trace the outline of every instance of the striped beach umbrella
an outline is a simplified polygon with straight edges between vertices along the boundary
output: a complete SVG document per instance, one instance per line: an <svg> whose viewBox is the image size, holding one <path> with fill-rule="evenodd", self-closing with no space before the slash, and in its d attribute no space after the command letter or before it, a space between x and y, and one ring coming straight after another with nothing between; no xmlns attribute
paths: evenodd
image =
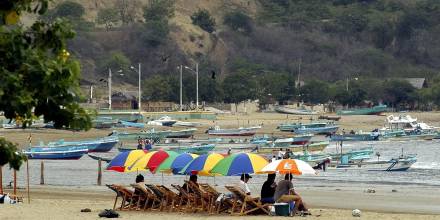
<svg viewBox="0 0 440 220"><path fill-rule="evenodd" d="M219 174L225 176L237 176L243 174L250 174L260 172L262 168L263 168L269 163L266 159L259 155L250 153L236 153L238 154L233 154L223 159L216 164L210 172L214 174Z"/></svg>
<svg viewBox="0 0 440 220"><path fill-rule="evenodd" d="M157 169L157 171L167 173L171 173L176 174L192 161L194 159L198 157L199 156L195 154L183 153L183 154L172 156L170 155Z"/></svg>
<svg viewBox="0 0 440 220"><path fill-rule="evenodd" d="M129 167L147 153L147 151L143 150L131 150L133 151L129 151L123 152L114 157L109 163L106 169L107 170L121 172L129 172L136 171L136 170L129 169L131 168Z"/></svg>
<svg viewBox="0 0 440 220"><path fill-rule="evenodd" d="M224 158L224 156L220 154L216 153L213 153L209 154L205 154L200 156L196 158L192 161L178 173L190 175L195 172L199 175L206 176L210 176L214 175L209 172L218 162Z"/></svg>
<svg viewBox="0 0 440 220"><path fill-rule="evenodd" d="M275 160L270 163L263 168L260 172L261 173L275 173L277 172L281 174L288 174L301 175L308 174L315 175L316 171L307 163L301 160L293 159L282 159L280 160Z"/></svg>
<svg viewBox="0 0 440 220"><path fill-rule="evenodd" d="M158 151L153 151L148 153L144 155L138 160L130 166L131 169L138 170L149 170L153 173L155 173L160 164L166 160L171 155L176 156L179 154L173 151L166 151L160 150Z"/></svg>

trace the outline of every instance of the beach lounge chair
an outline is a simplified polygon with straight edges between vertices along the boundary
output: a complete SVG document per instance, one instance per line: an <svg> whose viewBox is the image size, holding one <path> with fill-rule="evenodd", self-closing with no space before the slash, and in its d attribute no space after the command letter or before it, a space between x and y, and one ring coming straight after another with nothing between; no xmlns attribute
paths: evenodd
<svg viewBox="0 0 440 220"><path fill-rule="evenodd" d="M203 210L209 212L210 212L211 196L206 192L201 189L198 185L191 181L185 181L186 184L193 193L198 201L199 201L201 206L201 210Z"/></svg>
<svg viewBox="0 0 440 220"><path fill-rule="evenodd" d="M179 203L180 210L184 212L194 212L194 211L197 207L197 200L195 196L179 185L173 184L171 184L172 187L176 189L179 193L180 198Z"/></svg>
<svg viewBox="0 0 440 220"><path fill-rule="evenodd" d="M241 206L239 215L246 215L255 212L260 212L269 215L270 213L268 208L269 204L262 204L259 197L252 197L244 192L239 188L234 186L225 186L226 189L232 193L235 197L233 206L231 209L231 215L234 214L237 205Z"/></svg>
<svg viewBox="0 0 440 220"><path fill-rule="evenodd" d="M160 205L161 201L149 190L139 184L131 184L131 185L139 195L139 199L137 200L137 204L136 208L140 210L141 209L141 205L143 204L142 208L143 210L147 210L148 208L155 209Z"/></svg>
<svg viewBox="0 0 440 220"><path fill-rule="evenodd" d="M198 185L206 192L209 193L212 199L211 209L211 213L215 212L214 211L219 214L220 213L227 211L229 211L232 207L234 203L233 199L224 197L220 202L217 202L217 200L220 196L223 193L218 192L215 188L210 185L205 183L202 183Z"/></svg>
<svg viewBox="0 0 440 220"><path fill-rule="evenodd" d="M169 211L173 211L180 208L178 205L180 200L180 196L176 193L170 189L165 186L161 185L156 186L166 195L167 204L171 204L167 206L169 206Z"/></svg>
<svg viewBox="0 0 440 220"><path fill-rule="evenodd" d="M133 198L132 200L133 194L134 192L121 185L113 184L111 185L106 185L107 187L116 193L115 201L114 204L113 208L115 211L118 198L121 197L122 199L121 204L119 208L120 210L129 209L132 203Z"/></svg>
<svg viewBox="0 0 440 220"><path fill-rule="evenodd" d="M159 210L162 211L163 211L164 207L169 204L168 203L166 193L165 193L155 185L151 184L145 184L145 186L151 190L157 198L157 199L161 201L160 203Z"/></svg>

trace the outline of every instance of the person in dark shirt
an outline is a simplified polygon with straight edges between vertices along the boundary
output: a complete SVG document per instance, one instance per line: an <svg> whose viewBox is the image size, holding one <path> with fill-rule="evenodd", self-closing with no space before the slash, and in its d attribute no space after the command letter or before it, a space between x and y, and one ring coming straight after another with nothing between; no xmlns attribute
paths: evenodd
<svg viewBox="0 0 440 220"><path fill-rule="evenodd" d="M197 179L197 175L191 175L189 179L189 181L194 183L194 184L198 186ZM182 186L182 188L186 190L186 191L190 193L194 193L192 189L186 184L188 183L184 183Z"/></svg>
<svg viewBox="0 0 440 220"><path fill-rule="evenodd" d="M277 185L275 182L276 174L268 174L268 178L267 179L263 184L261 190L261 201L263 204L268 203L275 203L274 198L275 190Z"/></svg>
<svg viewBox="0 0 440 220"><path fill-rule="evenodd" d="M145 188L144 180L144 176L140 174L138 175L137 175L135 180L136 184L137 184L141 187ZM139 195L142 193L137 189L135 189L134 193L135 195Z"/></svg>

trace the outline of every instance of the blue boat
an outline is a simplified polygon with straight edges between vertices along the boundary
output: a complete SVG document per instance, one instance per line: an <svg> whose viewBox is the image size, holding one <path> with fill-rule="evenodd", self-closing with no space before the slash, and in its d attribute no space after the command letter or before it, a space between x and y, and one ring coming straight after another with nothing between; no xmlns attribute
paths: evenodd
<svg viewBox="0 0 440 220"><path fill-rule="evenodd" d="M107 152L111 150L118 142L119 141L117 136L109 136L107 137L89 140L77 141L68 141L60 140L56 142L50 142L46 145L49 147L67 147L84 146L88 148L88 152ZM44 146L41 143L40 146Z"/></svg>
<svg viewBox="0 0 440 220"><path fill-rule="evenodd" d="M296 128L293 132L297 134L334 134L339 128L339 126L337 125L325 125L327 126L319 127L304 127Z"/></svg>
<svg viewBox="0 0 440 220"><path fill-rule="evenodd" d="M35 159L56 160L75 160L80 159L83 155L88 153L88 148L84 146L72 146L68 147L64 146L65 147L32 147L29 149L23 152L28 158L29 159Z"/></svg>
<svg viewBox="0 0 440 220"><path fill-rule="evenodd" d="M380 136L380 133L378 132L371 132L369 133L348 134L334 134L330 136L331 141L378 141Z"/></svg>

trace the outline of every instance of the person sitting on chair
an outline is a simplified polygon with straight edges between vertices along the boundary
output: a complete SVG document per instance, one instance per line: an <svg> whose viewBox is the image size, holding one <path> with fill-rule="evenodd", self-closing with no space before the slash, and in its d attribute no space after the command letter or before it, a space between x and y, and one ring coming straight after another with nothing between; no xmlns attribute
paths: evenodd
<svg viewBox="0 0 440 220"><path fill-rule="evenodd" d="M275 190L277 185L275 182L276 174L268 174L268 178L267 179L263 184L261 190L261 201L263 204L266 203L275 203L274 198Z"/></svg>
<svg viewBox="0 0 440 220"><path fill-rule="evenodd" d="M192 174L194 175L190 175L189 181L193 183L197 186L198 186L197 179L198 178L197 175L196 175ZM192 189L190 188L186 182L185 182L182 187L184 189L188 192L190 193L194 193Z"/></svg>
<svg viewBox="0 0 440 220"><path fill-rule="evenodd" d="M250 178L253 178L248 174L242 174L238 186L242 191L246 193L246 195L250 195L251 193L251 192L247 184Z"/></svg>
<svg viewBox="0 0 440 220"><path fill-rule="evenodd" d="M280 181L277 186L275 192L274 196L274 200L277 202L282 202L289 203L290 207L291 215L294 215L297 211L301 211L305 214L310 214L308 210L302 200L302 199L294 190L292 182L292 174L286 174L285 176L285 180Z"/></svg>

